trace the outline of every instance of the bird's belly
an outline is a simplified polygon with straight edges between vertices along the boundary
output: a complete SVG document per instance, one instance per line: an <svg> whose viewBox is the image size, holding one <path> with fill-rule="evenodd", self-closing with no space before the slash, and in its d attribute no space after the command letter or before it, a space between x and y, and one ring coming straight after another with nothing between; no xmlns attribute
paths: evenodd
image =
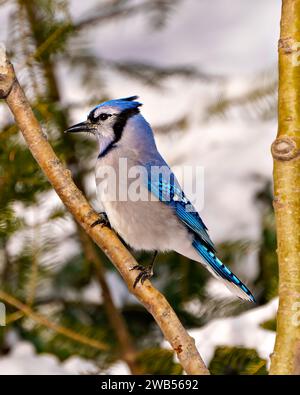
<svg viewBox="0 0 300 395"><path fill-rule="evenodd" d="M96 177L98 198L102 203L104 209L113 228L123 239L128 245L137 250L144 250L148 251L155 250L161 251L176 250L176 247L181 246L187 247L191 245L191 235L184 224L180 221L174 213L171 207L155 198L146 188L140 188L141 198L134 202L132 199L122 200L119 197L119 184L125 191L126 189L120 181L118 176L116 180L116 192L111 193L109 187L106 191L105 185L99 183L100 179ZM127 186L128 191L131 185L129 181ZM112 185L108 181L106 185Z"/></svg>
<svg viewBox="0 0 300 395"><path fill-rule="evenodd" d="M128 244L135 249L140 250L156 250L161 251L174 250L175 243L179 243L186 240L188 236L188 232L184 226L180 223L169 207L160 202L145 202L141 201L135 202L124 202L117 201L113 202L105 202L104 206L111 225L124 240Z"/></svg>

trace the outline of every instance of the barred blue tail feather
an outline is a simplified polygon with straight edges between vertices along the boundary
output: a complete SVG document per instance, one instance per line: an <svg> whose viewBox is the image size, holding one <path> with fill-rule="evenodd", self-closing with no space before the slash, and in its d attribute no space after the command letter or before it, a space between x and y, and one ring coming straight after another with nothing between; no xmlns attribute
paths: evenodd
<svg viewBox="0 0 300 395"><path fill-rule="evenodd" d="M194 238L193 245L194 247L200 255L207 265L208 270L216 277L223 282L230 291L236 294L239 298L253 302L255 302L255 299L250 290L229 270L216 256L214 252L209 250L200 240Z"/></svg>

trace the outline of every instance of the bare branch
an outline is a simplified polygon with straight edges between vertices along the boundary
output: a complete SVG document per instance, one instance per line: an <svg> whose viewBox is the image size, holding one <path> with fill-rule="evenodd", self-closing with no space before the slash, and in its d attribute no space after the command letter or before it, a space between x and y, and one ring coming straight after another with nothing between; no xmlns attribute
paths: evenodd
<svg viewBox="0 0 300 395"><path fill-rule="evenodd" d="M299 99L300 91L300 74L298 50L299 46L300 20L300 0L283 0L279 46L279 76L278 131L276 139L272 145L272 152L274 163L274 205L276 221L279 273L279 308L277 316L277 332L274 353L272 353L270 374L299 374L300 342L299 310L300 296L300 200L299 196L300 180L300 139L299 135L300 115Z"/></svg>
<svg viewBox="0 0 300 395"><path fill-rule="evenodd" d="M132 288L136 274L129 269L136 265L136 261L124 246L113 231L105 227L90 227L99 217L73 182L70 171L64 167L55 154L32 111L23 91L17 80L12 66L7 59L4 47L0 51L0 96L5 99L7 104L12 112L34 157L65 205L85 231L106 254L121 274L129 289L140 301L153 316L160 327L165 337L177 354L178 358L187 374L210 374L196 349L194 340L189 336L166 299L147 281L142 285L138 284L136 288Z"/></svg>
<svg viewBox="0 0 300 395"><path fill-rule="evenodd" d="M16 319L22 318L22 314L30 318L34 321L41 325L46 327L62 335L82 344L92 347L101 351L108 349L108 346L104 343L94 339L85 336L80 334L60 325L54 323L50 321L44 316L33 311L28 305L24 304L20 301L2 290L0 290L0 300L5 302L18 309L19 311L16 316Z"/></svg>

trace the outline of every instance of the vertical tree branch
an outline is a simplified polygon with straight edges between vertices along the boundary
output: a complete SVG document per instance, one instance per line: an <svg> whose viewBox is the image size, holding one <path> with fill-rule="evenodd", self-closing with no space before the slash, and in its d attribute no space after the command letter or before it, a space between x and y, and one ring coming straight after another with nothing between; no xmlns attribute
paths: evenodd
<svg viewBox="0 0 300 395"><path fill-rule="evenodd" d="M136 275L130 268L136 265L136 261L123 245L112 230L105 227L91 227L92 223L99 219L97 215L73 181L69 170L65 169L55 154L33 113L29 104L17 80L12 65L7 61L5 50L0 50L0 97L4 98L13 114L34 157L65 205L85 231L106 254L119 271L131 292L135 295L153 316L160 327L165 337L176 352L179 360L187 374L210 374L196 349L194 340L187 333L173 310L165 298L151 284L148 280L142 285L138 284L134 289L133 285Z"/></svg>
<svg viewBox="0 0 300 395"><path fill-rule="evenodd" d="M47 82L47 94L49 99L53 102L58 101L59 97L59 93L58 88L56 82L56 78L51 58L44 53L41 57L41 60L43 64L42 72L44 73L44 77ZM20 6L23 6L27 14L29 23L31 28L36 45L38 47L42 44L44 39L41 34L41 28L40 24L41 22L37 19L35 11L35 1L19 0Z"/></svg>
<svg viewBox="0 0 300 395"><path fill-rule="evenodd" d="M300 355L300 328L299 324L300 294L300 61L299 57L300 39L300 0L282 0L281 28L279 44L279 77L278 132L277 137L272 146L272 153L274 161L274 206L276 218L279 272L279 308L277 316L277 334L275 348L272 358L270 374L295 374L297 362Z"/></svg>

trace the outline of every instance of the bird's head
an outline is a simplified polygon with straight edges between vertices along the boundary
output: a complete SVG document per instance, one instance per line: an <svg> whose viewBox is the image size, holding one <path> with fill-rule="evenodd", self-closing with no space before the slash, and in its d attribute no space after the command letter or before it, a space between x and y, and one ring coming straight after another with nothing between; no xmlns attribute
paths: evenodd
<svg viewBox="0 0 300 395"><path fill-rule="evenodd" d="M97 137L100 147L100 155L107 151L109 147L110 147L117 143L121 138L125 127L128 120L139 113L139 108L142 104L137 101L136 102L137 96L133 96L131 97L106 101L98 105L89 113L86 121L74 125L65 130L69 133L86 132L91 133Z"/></svg>

